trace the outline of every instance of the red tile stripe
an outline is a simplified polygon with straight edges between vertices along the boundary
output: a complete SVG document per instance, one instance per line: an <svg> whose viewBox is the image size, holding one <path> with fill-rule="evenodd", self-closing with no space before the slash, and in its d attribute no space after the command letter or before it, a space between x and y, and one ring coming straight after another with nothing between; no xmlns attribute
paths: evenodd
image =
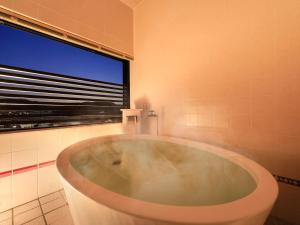
<svg viewBox="0 0 300 225"><path fill-rule="evenodd" d="M27 172L41 168L53 165L55 164L56 160L50 160L52 161L48 161L37 164L32 165L15 169L6 171L0 172L0 178L2 178L13 175L22 173Z"/></svg>
<svg viewBox="0 0 300 225"><path fill-rule="evenodd" d="M18 174L31 171L37 169L38 167L37 163L36 165L32 165L24 167L18 168L13 170L13 174Z"/></svg>
<svg viewBox="0 0 300 225"><path fill-rule="evenodd" d="M0 172L0 178L6 177L11 175L12 173L11 169L10 171L8 171Z"/></svg>
<svg viewBox="0 0 300 225"><path fill-rule="evenodd" d="M39 168L46 167L47 166L54 165L56 161L57 160L54 160L45 162L39 164Z"/></svg>

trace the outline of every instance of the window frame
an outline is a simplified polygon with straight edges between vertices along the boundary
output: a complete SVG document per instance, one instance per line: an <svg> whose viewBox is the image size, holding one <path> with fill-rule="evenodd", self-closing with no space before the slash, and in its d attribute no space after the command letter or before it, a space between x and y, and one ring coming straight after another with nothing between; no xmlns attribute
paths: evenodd
<svg viewBox="0 0 300 225"><path fill-rule="evenodd" d="M123 86L123 103L122 108L130 108L130 61L126 59L117 57L82 45L60 38L56 36L44 33L42 31L38 31L32 28L13 23L0 18L0 25L6 25L10 27L32 33L36 35L40 36L69 45L74 47L106 57L122 62L123 68L123 81L121 85ZM18 132L34 130L59 128L68 127L79 126L83 126L100 124L117 123L115 122L103 122L101 123L89 122L87 123L78 124L72 125L74 124L56 126L40 127L24 128L20 128L4 130L0 129L0 133L11 132ZM81 79L87 81L97 82L97 81L105 84L109 84L116 85L116 83L108 82L99 80L95 80L73 76L72 75L58 74L45 71L39 71L26 68L20 68L8 65L4 65L0 64L2 66L13 69L21 69L24 71L35 73L37 72L41 72L45 74L58 76L64 78L70 78ZM121 121L122 123L122 114L121 116Z"/></svg>

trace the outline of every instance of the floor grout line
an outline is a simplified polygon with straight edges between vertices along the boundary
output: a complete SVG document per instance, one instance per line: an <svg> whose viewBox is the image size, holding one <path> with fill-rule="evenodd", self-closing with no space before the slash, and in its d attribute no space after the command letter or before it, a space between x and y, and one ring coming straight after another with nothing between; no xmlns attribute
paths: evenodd
<svg viewBox="0 0 300 225"><path fill-rule="evenodd" d="M39 216L33 218L25 222L20 224L21 225L23 225L36 219L42 216L43 215L39 215Z"/></svg>
<svg viewBox="0 0 300 225"><path fill-rule="evenodd" d="M33 199L35 200L31 200L27 202L21 204L11 208L11 209L23 206L29 203L36 201L38 199ZM9 210L10 210L10 209L9 208Z"/></svg>
<svg viewBox="0 0 300 225"><path fill-rule="evenodd" d="M14 225L14 208L12 208L12 225Z"/></svg>
<svg viewBox="0 0 300 225"><path fill-rule="evenodd" d="M15 214L15 216L18 216L27 212L31 210L35 209L39 207L39 205L34 207L33 207L18 213L19 214ZM14 210L16 208L15 206Z"/></svg>
<svg viewBox="0 0 300 225"><path fill-rule="evenodd" d="M65 205L59 206L59 207L54 209L50 211L45 214L46 215L57 210L66 206L68 204L63 204ZM57 223L55 222L61 219L59 218L57 218L52 222ZM47 225L47 224L46 223L46 225Z"/></svg>
<svg viewBox="0 0 300 225"><path fill-rule="evenodd" d="M63 190L64 189L60 189L58 190L50 193L37 198L37 199L32 200L19 205L7 210L0 212L0 214L10 212L10 216L6 219L2 220L1 222L9 220L10 222L11 220L12 225L15 225L15 216L18 216L28 212L35 209L40 208L41 212L41 215L27 221L21 223L20 225L22 225L32 221L40 217L43 217L43 220L45 223L47 225L46 215L58 209L59 209L69 205L68 204L62 192ZM64 203L61 205L47 212L44 212L42 205L43 206L52 202L59 199L62 199ZM34 202L35 201L39 202L38 203L38 205L29 208L16 214L16 208L18 208ZM57 195L55 198L45 202L42 204L40 199L57 193Z"/></svg>
<svg viewBox="0 0 300 225"><path fill-rule="evenodd" d="M0 214L5 213L11 210L12 208L6 210L5 211L1 211Z"/></svg>
<svg viewBox="0 0 300 225"><path fill-rule="evenodd" d="M63 207L68 205L69 204L65 203L64 204L60 206L45 213L45 215L46 215L58 209L63 208Z"/></svg>
<svg viewBox="0 0 300 225"><path fill-rule="evenodd" d="M42 198L53 194L57 192L59 192L65 189L62 188L60 189L55 191L47 194L45 195L43 195L37 198Z"/></svg>
<svg viewBox="0 0 300 225"><path fill-rule="evenodd" d="M41 203L39 204L44 205L56 200L61 198L63 197L58 197L56 198L55 198L43 203ZM40 199L40 198L39 197L39 199Z"/></svg>
<svg viewBox="0 0 300 225"><path fill-rule="evenodd" d="M43 219L45 223L45 225L47 225L47 223L44 212L42 206L40 202L40 198L38 198L39 205L41 209Z"/></svg>

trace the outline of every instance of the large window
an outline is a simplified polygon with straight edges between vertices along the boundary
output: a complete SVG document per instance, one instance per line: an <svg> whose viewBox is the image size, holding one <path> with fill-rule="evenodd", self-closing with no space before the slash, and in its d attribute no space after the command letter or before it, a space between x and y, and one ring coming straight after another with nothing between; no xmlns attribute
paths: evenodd
<svg viewBox="0 0 300 225"><path fill-rule="evenodd" d="M70 43L18 26L5 22L0 27L0 131L76 125L83 124L121 122L120 108L129 108L129 61L121 59L104 54Z"/></svg>

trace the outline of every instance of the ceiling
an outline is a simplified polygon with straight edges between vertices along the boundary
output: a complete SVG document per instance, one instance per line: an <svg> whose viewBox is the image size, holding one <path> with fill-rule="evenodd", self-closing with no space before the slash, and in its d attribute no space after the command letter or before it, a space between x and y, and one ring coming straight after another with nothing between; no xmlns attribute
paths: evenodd
<svg viewBox="0 0 300 225"><path fill-rule="evenodd" d="M119 0L122 2L129 6L129 7L134 8L140 3L144 0Z"/></svg>

